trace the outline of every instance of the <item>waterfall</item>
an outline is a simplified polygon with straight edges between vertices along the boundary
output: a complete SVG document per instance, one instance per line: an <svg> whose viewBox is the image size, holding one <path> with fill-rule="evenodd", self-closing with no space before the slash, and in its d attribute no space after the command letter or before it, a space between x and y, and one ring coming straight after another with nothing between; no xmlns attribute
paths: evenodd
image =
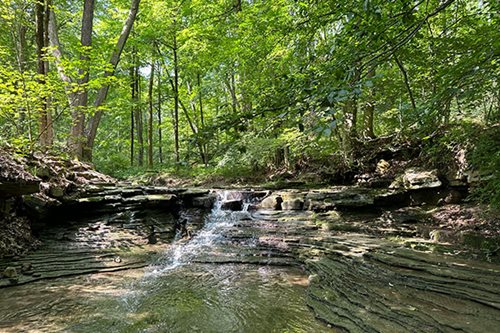
<svg viewBox="0 0 500 333"><path fill-rule="evenodd" d="M243 200L242 196L240 192L223 190L224 191L216 191L217 199L209 215L206 217L204 225L191 239L185 239L177 240L163 255L158 265L152 266L150 270L146 272L146 276L157 275L189 263L197 256L209 250L223 238L222 231L233 226L238 219L243 215L248 215L248 208L251 203L247 200L244 201L242 211L234 212L220 209L225 201L236 200Z"/></svg>

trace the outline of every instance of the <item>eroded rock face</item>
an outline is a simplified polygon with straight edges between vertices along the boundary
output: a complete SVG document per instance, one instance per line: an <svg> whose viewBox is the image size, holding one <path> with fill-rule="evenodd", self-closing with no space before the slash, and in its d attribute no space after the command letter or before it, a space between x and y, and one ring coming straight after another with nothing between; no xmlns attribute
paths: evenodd
<svg viewBox="0 0 500 333"><path fill-rule="evenodd" d="M323 257L320 261L308 261L309 268L318 276L311 283L309 290L309 304L319 318L347 332L385 332L389 333L412 332L492 332L498 329L499 302L500 286L496 281L499 273L498 266L490 266L449 257L412 251L404 249L387 249L381 248L366 253L360 258L353 258L331 255Z"/></svg>
<svg viewBox="0 0 500 333"><path fill-rule="evenodd" d="M25 158L16 156L14 152L0 149L0 197L6 197L19 196L38 192L39 190L40 179L34 176L27 171Z"/></svg>
<svg viewBox="0 0 500 333"><path fill-rule="evenodd" d="M0 257L11 257L25 254L29 250L37 247L41 243L32 236L30 223L26 217L8 216L0 219Z"/></svg>

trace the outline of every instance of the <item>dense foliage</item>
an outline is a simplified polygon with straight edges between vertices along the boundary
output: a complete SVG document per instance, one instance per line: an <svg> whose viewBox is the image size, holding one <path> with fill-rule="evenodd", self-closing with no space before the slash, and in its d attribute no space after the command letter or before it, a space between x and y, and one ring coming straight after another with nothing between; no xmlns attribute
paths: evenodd
<svg viewBox="0 0 500 333"><path fill-rule="evenodd" d="M95 0L91 44L83 43L82 13L93 0L57 2L46 0L6 0L0 6L0 138L15 145L36 149L49 147L75 155L71 145L82 140L74 130L79 111L88 122L98 110L103 114L93 149L93 160L101 170L117 174L130 167L165 168L204 167L220 173L253 173L268 170L292 170L316 161L328 160L343 164L351 164L354 151L360 142L387 135L426 137L451 126L474 123L475 128L488 128L498 123L500 116L498 69L500 49L499 2L479 0L352 1L286 0L143 0L115 72L109 62L126 18L130 0ZM44 44L42 57L49 67L44 74L37 70L37 4L56 15L62 58L56 59L53 42ZM489 138L473 156L487 168L493 169L499 164L498 141ZM88 93L89 100L96 99L100 89L108 84L111 88L103 105L89 103L75 108L68 96ZM73 82L63 82L57 69L58 62Z"/></svg>

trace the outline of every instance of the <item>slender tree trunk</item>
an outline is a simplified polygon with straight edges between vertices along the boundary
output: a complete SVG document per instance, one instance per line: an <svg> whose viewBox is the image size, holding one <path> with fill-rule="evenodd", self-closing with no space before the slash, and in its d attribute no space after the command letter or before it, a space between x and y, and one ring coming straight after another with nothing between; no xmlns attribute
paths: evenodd
<svg viewBox="0 0 500 333"><path fill-rule="evenodd" d="M48 62L44 60L44 48L48 46L47 39L47 33L46 29L47 25L46 8L46 3L41 1L36 3L35 7L36 27L37 62L37 74L39 74L38 82L44 86L46 82L46 76L48 72ZM40 109L38 119L39 117L39 135L38 139L42 148L49 148L52 144L52 126L48 108L48 97L42 94Z"/></svg>
<svg viewBox="0 0 500 333"><path fill-rule="evenodd" d="M16 34L12 33L13 36L16 41L16 57L17 59L19 72L23 75L23 85L25 88L25 80L24 75L26 71L27 67L26 57L27 49L27 44L26 35L28 28L21 19L21 21L17 23ZM20 126L23 132L24 130L24 121L26 117L25 113L26 109L22 108L20 110ZM31 124L31 117L28 116L28 124ZM23 6L26 11L28 9L24 6ZM29 131L31 132L31 128Z"/></svg>
<svg viewBox="0 0 500 333"><path fill-rule="evenodd" d="M18 31L18 38L17 42L18 54L18 65L21 72L24 72L26 69L26 52L27 48L26 33L28 29L29 28L22 23L21 22L17 29Z"/></svg>
<svg viewBox="0 0 500 333"><path fill-rule="evenodd" d="M174 32L173 46L174 66L174 88L173 86L174 94L174 140L175 148L174 146L175 162L179 163L180 159L179 152L179 70L178 65L177 42L177 38Z"/></svg>
<svg viewBox="0 0 500 333"><path fill-rule="evenodd" d="M139 150L138 153L138 165L143 167L144 163L144 151L143 128L143 121L142 110L140 100L141 99L140 92L140 83L139 68L137 64L134 69L134 74L135 96L135 112L137 141Z"/></svg>
<svg viewBox="0 0 500 333"><path fill-rule="evenodd" d="M407 72L403 64L399 58L397 56L394 52L393 57L401 72L403 76L404 81L409 97L413 110L415 111L417 107L416 108L416 103L414 97L409 80Z"/></svg>
<svg viewBox="0 0 500 333"><path fill-rule="evenodd" d="M199 107L200 117L201 131L203 134L205 125L204 118L203 102L202 87L201 80L201 76L198 72L197 79L198 89ZM204 161L203 161L205 166L208 166L208 153L207 144L203 138L202 143L202 147L204 154Z"/></svg>
<svg viewBox="0 0 500 333"><path fill-rule="evenodd" d="M154 61L152 58L151 63L151 69L149 81L148 94L149 107L148 128L148 165L151 169L153 166L153 110L154 112L153 105L153 96L154 76L154 72L155 68Z"/></svg>
<svg viewBox="0 0 500 333"><path fill-rule="evenodd" d="M135 91L136 93L135 84L135 66L130 67L130 78L131 82L130 86L131 90L131 101L132 99L130 114L131 127L130 128L130 165L133 166L134 164L134 127L135 120L134 122L135 110L136 106L135 105L136 100Z"/></svg>
<svg viewBox="0 0 500 333"><path fill-rule="evenodd" d="M359 83L360 75L359 67L356 64L356 68L354 70L354 75L349 85L351 91L351 95L347 101L344 108L345 114L345 118L347 122L347 127L348 135L352 141L357 137L357 129L358 107L358 97L354 92L355 87Z"/></svg>
<svg viewBox="0 0 500 333"><path fill-rule="evenodd" d="M355 91L355 89L359 82L360 76L360 70L357 62L355 65L353 77L350 80L349 85L350 95L344 105L343 109L346 128L343 132L342 139L342 144L343 146L341 150L344 155L344 162L349 163L352 158L354 143L358 137L357 128L358 106L358 97Z"/></svg>
<svg viewBox="0 0 500 333"><path fill-rule="evenodd" d="M232 111L237 114L239 104L236 92L236 85L235 74L231 73L229 80L227 82L228 89L230 93L231 97L231 101Z"/></svg>
<svg viewBox="0 0 500 333"><path fill-rule="evenodd" d="M199 150L200 156L202 162L205 163L206 159L203 149L203 147L199 139L198 132L198 130L196 126L191 119L189 115L188 109L186 107L182 102L183 101L179 101L186 118L195 138L196 145L197 145Z"/></svg>
<svg viewBox="0 0 500 333"><path fill-rule="evenodd" d="M52 117L52 113L50 107L49 108L52 98L50 95L47 99L46 117L47 119L46 135L47 145L52 147L54 139L54 130ZM44 3L45 7L44 24L44 44L47 48L50 46L49 35L49 19L51 0L45 0ZM50 69L49 61L45 60L44 63L45 69L45 73L48 74ZM47 51L45 50L45 54L43 55L47 55Z"/></svg>
<svg viewBox="0 0 500 333"><path fill-rule="evenodd" d="M201 76L198 72L197 76L198 92L199 90L198 96L199 102L199 106L200 118L201 128L203 128L205 124L204 123L203 101L202 91L201 78Z"/></svg>
<svg viewBox="0 0 500 333"><path fill-rule="evenodd" d="M161 109L162 105L161 94L161 69L160 64L158 61L157 88L157 102L158 110L157 108L158 126L158 146L159 158L160 164L163 164L162 139L162 120Z"/></svg>
<svg viewBox="0 0 500 333"><path fill-rule="evenodd" d="M374 91L373 93L374 88L372 87L369 94L370 96L369 100L365 105L363 114L364 120L364 136L370 139L375 138L374 129L374 116L375 102ZM367 78L373 78L375 75L375 68L373 67L368 73Z"/></svg>
<svg viewBox="0 0 500 333"><path fill-rule="evenodd" d="M195 98L191 98L190 97L189 102L192 112L193 116L193 120L197 127L199 127L199 121L198 117L199 115L197 109L197 103ZM192 96L193 92L193 90L191 82L188 80L187 79L186 84L189 97L190 96Z"/></svg>

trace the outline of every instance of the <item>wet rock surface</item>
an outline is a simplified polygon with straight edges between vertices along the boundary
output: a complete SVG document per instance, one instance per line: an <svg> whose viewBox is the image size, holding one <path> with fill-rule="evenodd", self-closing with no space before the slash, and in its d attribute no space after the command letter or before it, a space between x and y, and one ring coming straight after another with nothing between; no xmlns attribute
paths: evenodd
<svg viewBox="0 0 500 333"><path fill-rule="evenodd" d="M232 222L217 230L219 240L188 259L190 264L209 265L249 265L271 267L302 267L310 274L307 302L318 318L342 332L493 332L499 324L500 312L500 266L494 246L486 256L481 247L475 249L462 246L467 238L445 237L450 221L458 216L473 218L473 213L461 215L449 205L439 207L417 204L413 200L390 202L395 193L407 193L406 200L423 189L411 193L392 190L378 190L355 187L338 187L320 190L252 191L220 191L176 189L161 187L138 187L123 185L87 185L74 196L63 197L64 206L70 207L63 225L51 224L40 235L44 245L24 258L0 261L0 273L9 268L16 270L15 277L0 278L0 288L46 279L145 267L155 261L156 255L175 240L176 221L187 220L194 239L176 240L186 244L187 251L201 229L207 209L217 196L222 200L217 203ZM86 218L74 220L70 218L75 211L88 213ZM499 234L493 232L486 241L493 242Z"/></svg>
<svg viewBox="0 0 500 333"><path fill-rule="evenodd" d="M201 228L207 210L196 208L185 208L179 211L157 210L150 210L142 208L140 210L132 209L120 211L110 214L103 214L98 217L90 218L68 219L63 224L53 225L38 235L42 245L38 249L18 258L0 260L0 273L9 267L16 270L18 276L14 281L4 274L0 281L0 288L29 283L40 280L50 279L95 273L111 272L146 267L161 249L172 242L175 236L175 222L179 216L189 221L188 229L195 231Z"/></svg>
<svg viewBox="0 0 500 333"><path fill-rule="evenodd" d="M224 244L219 248L214 248L202 258L197 258L198 262L223 264L232 263L285 266L290 265L302 265L311 273L308 303L320 319L345 332L484 332L495 331L499 324L500 306L500 265L483 261L473 260L459 249L450 244L419 237L421 224L429 224L418 209L386 211L382 214L366 213L323 213L261 210L253 212L250 218L242 218L234 229L226 231Z"/></svg>

